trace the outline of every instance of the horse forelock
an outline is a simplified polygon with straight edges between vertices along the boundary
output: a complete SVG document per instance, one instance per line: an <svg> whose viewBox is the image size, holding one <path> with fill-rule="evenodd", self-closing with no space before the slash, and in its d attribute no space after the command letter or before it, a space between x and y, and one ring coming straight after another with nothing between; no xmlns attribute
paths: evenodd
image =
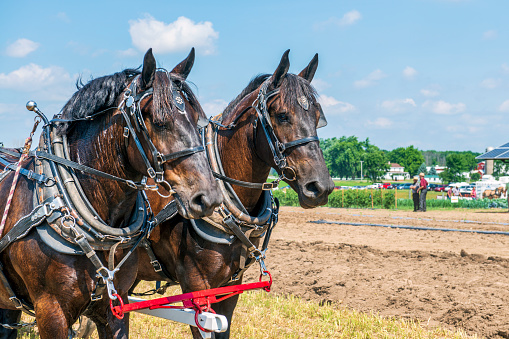
<svg viewBox="0 0 509 339"><path fill-rule="evenodd" d="M280 94L282 102L288 107L292 107L298 104L297 98L304 96L312 103L316 102L317 92L307 80L297 75L289 73L285 75L280 87ZM272 75L269 74L262 74L253 78L240 94L235 99L230 102L223 112L223 117L227 117L244 98L255 90L266 80Z"/></svg>
<svg viewBox="0 0 509 339"><path fill-rule="evenodd" d="M309 81L297 75L293 74L286 74L286 75L282 82L280 90L281 99L286 107L293 107L299 104L297 100L300 97L304 96L312 103L316 102L317 93Z"/></svg>
<svg viewBox="0 0 509 339"><path fill-rule="evenodd" d="M177 112L177 108L174 104L172 98L171 87L177 87L177 89L194 111L197 111L199 115L204 115L203 109L188 83L181 77L179 75L173 74L161 69L160 71L156 72L156 78L153 85L154 91L153 97L155 109L153 119L154 123L159 124L163 124L170 119L172 119L172 115ZM170 81L174 82L170 87Z"/></svg>

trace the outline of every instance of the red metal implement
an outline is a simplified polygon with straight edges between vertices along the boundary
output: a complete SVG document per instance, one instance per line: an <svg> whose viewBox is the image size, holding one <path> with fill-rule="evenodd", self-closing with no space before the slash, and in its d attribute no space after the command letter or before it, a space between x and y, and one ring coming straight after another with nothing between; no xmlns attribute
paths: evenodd
<svg viewBox="0 0 509 339"><path fill-rule="evenodd" d="M114 306L110 303L111 312L118 318L122 320L124 313L143 309L170 308L193 308L198 314L203 311L214 312L210 306L211 304L219 302L235 295L240 294L248 290L263 289L269 293L272 283L272 278L269 272L265 271L269 276L270 281L261 281L262 274L259 282L235 285L186 293L178 295L165 297L127 304L123 303L118 295L120 305ZM168 305L182 301L183 306Z"/></svg>

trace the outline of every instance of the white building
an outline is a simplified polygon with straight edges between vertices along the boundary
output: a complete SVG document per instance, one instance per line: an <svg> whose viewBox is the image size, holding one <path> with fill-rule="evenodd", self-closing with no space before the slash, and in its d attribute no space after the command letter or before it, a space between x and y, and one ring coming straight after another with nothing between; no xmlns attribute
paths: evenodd
<svg viewBox="0 0 509 339"><path fill-rule="evenodd" d="M404 171L404 167L396 163L388 163L390 164L390 168L389 169L386 173L384 177L385 180L403 181L403 180L407 179L411 178L410 177L409 173Z"/></svg>

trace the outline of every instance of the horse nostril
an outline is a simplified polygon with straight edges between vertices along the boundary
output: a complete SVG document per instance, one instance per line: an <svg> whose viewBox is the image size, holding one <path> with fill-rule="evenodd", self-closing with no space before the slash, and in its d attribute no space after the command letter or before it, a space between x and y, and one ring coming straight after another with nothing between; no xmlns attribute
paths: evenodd
<svg viewBox="0 0 509 339"><path fill-rule="evenodd" d="M198 193L200 194L196 194L191 201L191 205L198 207L201 210L205 210L208 206L207 200L205 195Z"/></svg>
<svg viewBox="0 0 509 339"><path fill-rule="evenodd" d="M305 185L306 190L314 194L317 194L321 192L322 191L319 186L317 182L315 181L316 182L312 182Z"/></svg>

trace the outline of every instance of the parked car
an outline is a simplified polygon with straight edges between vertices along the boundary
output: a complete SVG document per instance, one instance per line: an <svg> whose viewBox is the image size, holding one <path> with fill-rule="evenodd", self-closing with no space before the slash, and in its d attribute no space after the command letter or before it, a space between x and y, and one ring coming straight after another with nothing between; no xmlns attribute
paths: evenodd
<svg viewBox="0 0 509 339"><path fill-rule="evenodd" d="M410 189L410 186L414 185L410 183L403 183L405 184L400 184L402 185L398 186L398 190L402 190L403 189L407 190Z"/></svg>
<svg viewBox="0 0 509 339"><path fill-rule="evenodd" d="M438 186L434 188L434 191L439 192L445 191L444 190L446 186L447 185L436 185Z"/></svg>
<svg viewBox="0 0 509 339"><path fill-rule="evenodd" d="M392 189L393 187L394 186L390 183L383 183L382 186L384 189Z"/></svg>
<svg viewBox="0 0 509 339"><path fill-rule="evenodd" d="M465 195L469 195L471 194L473 189L476 186L474 185L466 185L468 186L463 186L459 188L459 190L460 194Z"/></svg>
<svg viewBox="0 0 509 339"><path fill-rule="evenodd" d="M428 191L434 191L435 189L436 188L441 186L443 186L438 184L432 183L428 185Z"/></svg>

